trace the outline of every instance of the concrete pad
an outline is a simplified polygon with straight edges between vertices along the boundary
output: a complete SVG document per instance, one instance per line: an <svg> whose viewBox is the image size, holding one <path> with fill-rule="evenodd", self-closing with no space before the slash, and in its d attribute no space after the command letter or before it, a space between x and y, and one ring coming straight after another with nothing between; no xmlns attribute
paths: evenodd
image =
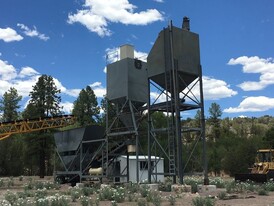
<svg viewBox="0 0 274 206"><path fill-rule="evenodd" d="M159 184L147 184L147 186L148 186L150 190L154 191L158 191L159 189Z"/></svg>
<svg viewBox="0 0 274 206"><path fill-rule="evenodd" d="M198 192L209 192L216 191L217 187L216 189L216 185L198 185Z"/></svg>
<svg viewBox="0 0 274 206"><path fill-rule="evenodd" d="M76 183L76 187L80 188L84 188L84 183Z"/></svg>
<svg viewBox="0 0 274 206"><path fill-rule="evenodd" d="M171 185L171 189L173 192L180 193L187 192L191 192L191 186L189 185L185 185L173 184L175 185Z"/></svg>

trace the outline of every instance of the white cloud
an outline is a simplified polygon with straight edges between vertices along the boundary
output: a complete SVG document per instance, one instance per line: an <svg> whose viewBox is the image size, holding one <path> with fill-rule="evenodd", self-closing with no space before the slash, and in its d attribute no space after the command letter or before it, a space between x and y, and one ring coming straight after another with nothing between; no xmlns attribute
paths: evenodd
<svg viewBox="0 0 274 206"><path fill-rule="evenodd" d="M46 41L50 39L49 37L44 34L43 34L39 32L38 31L36 27L34 25L34 29L32 31L30 28L23 24L19 23L18 22L17 26L20 27L23 31L25 35L32 37L37 37L42 40Z"/></svg>
<svg viewBox="0 0 274 206"><path fill-rule="evenodd" d="M228 84L225 81L212 78L205 76L203 76L203 88L204 100L217 100L234 96L238 94L237 91L232 90ZM185 98L186 102L192 102L192 101L189 97L193 99L198 99L199 101L200 96L200 92L199 83L197 83L193 88L194 81L193 83L189 85L190 86L183 91L185 94L188 93L188 97ZM153 102L158 97L157 102L162 102L166 101L166 96L162 94L161 93L160 97L158 92L151 92L151 98ZM192 88L190 93L188 88L191 88ZM182 99L183 95L181 92L181 97Z"/></svg>
<svg viewBox="0 0 274 206"><path fill-rule="evenodd" d="M95 82L90 85L91 88L99 87L103 84L100 82Z"/></svg>
<svg viewBox="0 0 274 206"><path fill-rule="evenodd" d="M73 103L69 102L65 101L67 102L61 102L60 105L63 109L61 110L66 114L71 114L72 112L73 107Z"/></svg>
<svg viewBox="0 0 274 206"><path fill-rule="evenodd" d="M30 67L23 67L20 72L19 75L20 78L24 78L28 76L38 75L39 73L34 69Z"/></svg>
<svg viewBox="0 0 274 206"><path fill-rule="evenodd" d="M238 94L238 92L230 88L230 84L229 86L225 81L212 78L207 76L203 76L203 88L204 100L217 100L234 96ZM192 94L193 93L195 97L199 97L200 95L199 83L197 84L196 84L192 90ZM192 88L193 83L189 85L189 88ZM187 88L184 92L186 93L187 92Z"/></svg>
<svg viewBox="0 0 274 206"><path fill-rule="evenodd" d="M108 48L105 50L106 54L106 59L108 64L115 62L119 60L120 60L120 47L116 47L112 48ZM147 58L148 54L146 52L142 52L140 51L134 50L134 58L135 58L139 59L145 62L147 62ZM105 74L106 72L106 67L104 70Z"/></svg>
<svg viewBox="0 0 274 206"><path fill-rule="evenodd" d="M1 87L0 88L0 95L3 95L7 90L8 92L8 90L10 87L10 83L7 81L1 80L0 78L0 83Z"/></svg>
<svg viewBox="0 0 274 206"><path fill-rule="evenodd" d="M21 78L17 77L11 82L10 81L9 87L13 87L17 89L19 95L22 95L23 98L29 96L30 91L32 91L33 87L36 83L37 82L40 75L36 75L29 77L25 78Z"/></svg>
<svg viewBox="0 0 274 206"><path fill-rule="evenodd" d="M17 73L16 75L16 69L11 65L7 63L9 62L3 61L0 59L0 79L3 80L10 80L16 77Z"/></svg>
<svg viewBox="0 0 274 206"><path fill-rule="evenodd" d="M164 0L153 0L156 2L160 3L164 3Z"/></svg>
<svg viewBox="0 0 274 206"><path fill-rule="evenodd" d="M62 84L58 79L54 78L53 79L55 84L58 90L59 88L61 91L61 93L74 97L78 97L79 93L80 93L81 89L68 89L62 85Z"/></svg>
<svg viewBox="0 0 274 206"><path fill-rule="evenodd" d="M106 54L106 59L108 64L118 61L120 58L120 51L119 47L116 47L112 48L108 48L105 50Z"/></svg>
<svg viewBox="0 0 274 206"><path fill-rule="evenodd" d="M270 85L274 84L274 62L272 58L263 59L256 56L251 57L243 56L235 59L233 58L229 60L228 65L239 65L237 64L244 65L242 69L244 73L256 73L260 74L260 76L259 81L247 81L240 84L238 86L245 91L252 91L261 90L265 88Z"/></svg>
<svg viewBox="0 0 274 206"><path fill-rule="evenodd" d="M147 53L134 50L134 57L141 60L145 62L147 62L147 58L148 54Z"/></svg>
<svg viewBox="0 0 274 206"><path fill-rule="evenodd" d="M106 57L107 64L110 64L119 60L120 60L120 47L115 47L113 48L108 48L105 50L106 54L105 59ZM141 60L145 62L147 62L147 58L148 54L144 52L134 50L134 57ZM107 67L104 67L103 72L106 73L107 73Z"/></svg>
<svg viewBox="0 0 274 206"><path fill-rule="evenodd" d="M230 88L230 84L229 86L225 81L212 78L205 76L203 76L203 91L205 100L216 100L224 98L226 98L234 96L238 94L238 92Z"/></svg>
<svg viewBox="0 0 274 206"><path fill-rule="evenodd" d="M100 98L104 98L104 97L106 94L106 88L101 87L99 88L95 88L93 89L96 96L96 97Z"/></svg>
<svg viewBox="0 0 274 206"><path fill-rule="evenodd" d="M64 92L65 93L67 89L65 88L59 80L53 77L54 82L58 90L59 89L62 91L60 92Z"/></svg>
<svg viewBox="0 0 274 206"><path fill-rule="evenodd" d="M165 102L166 100L166 95L162 93L163 94L159 94L158 92L151 92L150 94L151 100L150 100L152 104L155 103Z"/></svg>
<svg viewBox="0 0 274 206"><path fill-rule="evenodd" d="M7 62L0 59L0 95L2 95L11 87L13 87L17 89L19 95L22 95L23 98L29 96L30 91L32 91L32 87L37 83L39 76L40 78L40 73L36 70L33 68L26 66L27 67L22 67L20 71L17 71L15 67ZM62 84L58 79L54 78L53 79L55 84L58 89L60 89L62 94L68 95L73 97L77 97L79 95L80 89L68 89L62 85Z"/></svg>
<svg viewBox="0 0 274 206"><path fill-rule="evenodd" d="M134 39L138 39L138 37L136 35L132 34L131 33L131 37Z"/></svg>
<svg viewBox="0 0 274 206"><path fill-rule="evenodd" d="M100 37L109 36L113 33L108 29L109 23L121 23L127 25L146 25L152 23L156 21L163 21L163 16L159 11L155 9L147 9L146 11L134 12L137 7L134 5L129 3L128 0L86 0L84 5L85 9L78 10L76 14L69 14L68 19L68 23L72 24L77 22L83 25L92 32L97 33Z"/></svg>
<svg viewBox="0 0 274 206"><path fill-rule="evenodd" d="M81 10L74 14L70 14L68 18L68 23L71 24L78 22L87 27L87 29L98 34L100 37L109 36L111 35L111 31L108 29L107 28L107 24L106 20L102 17L95 15L89 10Z"/></svg>
<svg viewBox="0 0 274 206"><path fill-rule="evenodd" d="M19 41L23 39L23 37L21 35L17 34L17 32L9 27L4 29L0 28L0 40L2 40L6 42Z"/></svg>
<svg viewBox="0 0 274 206"><path fill-rule="evenodd" d="M90 85L90 86L93 90L97 98L103 98L106 94L106 88L102 86L101 82L95 82L91 84Z"/></svg>
<svg viewBox="0 0 274 206"><path fill-rule="evenodd" d="M248 112L260 112L270 110L270 109L274 109L274 98L271 98L263 96L260 96L256 97L248 97L243 100L237 107L231 107L224 109L224 111L223 112L227 113L231 113Z"/></svg>
<svg viewBox="0 0 274 206"><path fill-rule="evenodd" d="M2 95L11 87L13 87L17 89L19 95L22 95L23 97L27 97L32 89L32 87L37 81L39 77L39 73L34 69L29 67L23 67L20 72L17 72L17 71L13 65L11 65L7 62L0 59L0 85L1 83L0 91L0 95Z"/></svg>
<svg viewBox="0 0 274 206"><path fill-rule="evenodd" d="M66 89L63 91L61 90L63 93L73 97L78 97L79 93L80 93L81 89Z"/></svg>

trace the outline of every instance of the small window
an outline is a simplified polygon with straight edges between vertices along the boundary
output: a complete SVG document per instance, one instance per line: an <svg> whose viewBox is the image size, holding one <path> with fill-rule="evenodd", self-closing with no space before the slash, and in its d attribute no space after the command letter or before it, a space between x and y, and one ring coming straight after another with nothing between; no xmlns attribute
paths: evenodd
<svg viewBox="0 0 274 206"><path fill-rule="evenodd" d="M140 161L140 170L148 170L148 161ZM154 163L152 160L151 162L151 167L155 166L154 165Z"/></svg>
<svg viewBox="0 0 274 206"><path fill-rule="evenodd" d="M135 59L134 64L136 69L140 69L138 70L142 69L142 61L137 59Z"/></svg>

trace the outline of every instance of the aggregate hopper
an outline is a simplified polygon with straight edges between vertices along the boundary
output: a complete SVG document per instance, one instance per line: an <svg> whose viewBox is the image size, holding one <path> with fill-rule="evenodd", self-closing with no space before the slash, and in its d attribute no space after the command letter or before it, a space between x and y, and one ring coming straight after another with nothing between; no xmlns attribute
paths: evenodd
<svg viewBox="0 0 274 206"><path fill-rule="evenodd" d="M77 128L55 133L54 136L56 148L57 153L61 162L57 171L55 171L56 179L62 183L69 182L78 182L86 175L88 175L88 169L95 163L98 165L95 167L100 167L96 158L101 152L100 148L105 143L104 131L105 131L104 127L95 125Z"/></svg>
<svg viewBox="0 0 274 206"><path fill-rule="evenodd" d="M250 170L250 172L249 173L245 173L235 174L235 180L238 181L245 181L250 180L256 182L262 182L260 183L266 182L270 179L274 178L274 150L272 149L261 149L257 151L257 156L256 154L255 162Z"/></svg>

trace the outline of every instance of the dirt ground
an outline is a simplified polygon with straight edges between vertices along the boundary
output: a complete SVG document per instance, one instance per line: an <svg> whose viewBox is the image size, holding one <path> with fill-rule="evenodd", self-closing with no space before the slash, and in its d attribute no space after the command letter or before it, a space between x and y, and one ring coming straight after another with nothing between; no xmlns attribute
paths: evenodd
<svg viewBox="0 0 274 206"><path fill-rule="evenodd" d="M196 197L210 197L215 199L215 205L218 206L274 206L274 192L271 192L266 196L259 195L255 192L251 193L229 194L229 199L225 200L221 200L217 198L218 194L226 189L217 189L213 191L208 191L200 192L193 194L188 192L184 193L176 194L179 196L176 200L176 206L185 206L192 205L192 200ZM18 177L14 179L14 186L9 187L5 186L6 187L0 187L0 200L4 200L4 196L8 190L15 193L16 192L23 191L23 184L27 183L28 177L23 177L23 181L19 181ZM63 192L67 191L71 186L67 184L62 184L60 190L55 191L51 191L52 193L57 192ZM46 177L42 179L38 177L31 177L36 181L53 181L52 177ZM119 206L136 205L138 204L135 202L124 202L122 203L118 203ZM111 206L111 201L100 201L100 206ZM162 192L162 197L171 195L175 195L175 192ZM163 206L167 206L171 204L163 198L163 200L161 204ZM70 204L70 205L75 206L80 206L81 204L79 200ZM151 206L154 204L150 203Z"/></svg>

